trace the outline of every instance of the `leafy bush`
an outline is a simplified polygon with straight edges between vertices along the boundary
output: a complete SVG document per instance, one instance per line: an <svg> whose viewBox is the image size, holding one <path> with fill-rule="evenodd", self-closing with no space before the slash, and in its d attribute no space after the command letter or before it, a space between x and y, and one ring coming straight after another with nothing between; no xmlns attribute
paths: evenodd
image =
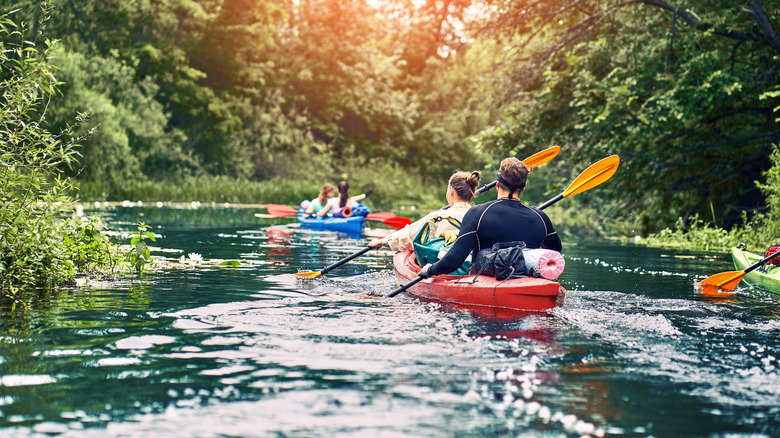
<svg viewBox="0 0 780 438"><path fill-rule="evenodd" d="M0 53L0 159L0 274L0 298L11 298L15 303L21 301L20 292L31 288L51 287L71 279L79 268L101 265L112 258L113 247L96 231L97 223L78 220L64 220L63 206L70 200L65 194L73 187L70 179L63 177L62 166L73 165L78 155L76 146L84 137L72 135L74 128L86 118L82 115L78 116L76 125L66 126L61 133L54 135L42 127L50 97L55 93L57 84L47 60L57 41L43 40L41 32L51 10L49 3L42 3L41 21L34 26L39 31L28 40L26 24L17 25L8 14L0 15L0 39L3 49Z"/></svg>
<svg viewBox="0 0 780 438"><path fill-rule="evenodd" d="M117 257L118 250L101 231L106 227L99 218L94 217L88 220L83 220L76 218L65 221L63 237L66 259L71 261L78 272L89 272L94 270L101 271L107 267L113 271L119 261Z"/></svg>

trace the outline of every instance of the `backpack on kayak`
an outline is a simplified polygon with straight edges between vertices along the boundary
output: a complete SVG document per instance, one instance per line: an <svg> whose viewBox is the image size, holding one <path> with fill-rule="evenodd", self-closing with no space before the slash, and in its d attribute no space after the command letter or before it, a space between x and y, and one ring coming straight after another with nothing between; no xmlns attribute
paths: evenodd
<svg viewBox="0 0 780 438"><path fill-rule="evenodd" d="M766 251L764 255L765 258L779 251L780 251L780 245L771 245ZM776 265L780 266L780 257L774 259L767 262L766 265Z"/></svg>
<svg viewBox="0 0 780 438"><path fill-rule="evenodd" d="M487 248L479 251L469 273L477 276L481 275L485 275L497 278L499 280L524 277L528 276L523 251L526 247L525 241L513 241L511 242L503 242L494 244L491 248Z"/></svg>
<svg viewBox="0 0 780 438"><path fill-rule="evenodd" d="M422 267L429 263L435 263L452 247L452 243L448 244L445 237L437 237L433 235L434 231L433 226L437 220L444 220L457 229L461 229L461 223L458 219L451 217L439 217L426 222L412 241L413 247L418 262ZM471 262L468 258L459 269L449 275L467 275L471 267Z"/></svg>

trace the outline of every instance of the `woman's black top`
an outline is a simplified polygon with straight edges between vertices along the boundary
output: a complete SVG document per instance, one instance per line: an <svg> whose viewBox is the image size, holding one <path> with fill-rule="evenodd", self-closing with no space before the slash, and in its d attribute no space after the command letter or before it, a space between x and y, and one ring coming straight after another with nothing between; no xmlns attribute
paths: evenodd
<svg viewBox="0 0 780 438"><path fill-rule="evenodd" d="M562 246L561 241L548 216L540 210L526 206L521 201L503 198L474 206L465 214L459 234L455 243L445 256L431 267L428 272L432 275L447 274L459 268L471 252L472 260L476 260L476 255L481 249L490 248L496 243L516 241L523 241L528 248L545 248L561 252Z"/></svg>

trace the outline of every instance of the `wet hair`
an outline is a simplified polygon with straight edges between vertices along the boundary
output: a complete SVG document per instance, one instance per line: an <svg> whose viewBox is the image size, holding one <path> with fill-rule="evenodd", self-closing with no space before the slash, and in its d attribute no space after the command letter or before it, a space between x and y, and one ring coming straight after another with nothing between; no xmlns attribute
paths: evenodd
<svg viewBox="0 0 780 438"><path fill-rule="evenodd" d="M471 201L475 196L475 190L481 179L481 173L477 171L469 172L462 171L456 172L449 179L448 185L454 189L458 198L463 201Z"/></svg>
<svg viewBox="0 0 780 438"><path fill-rule="evenodd" d="M525 187L528 175L531 170L525 163L514 157L509 157L501 161L497 179L500 184L506 189L509 190L509 199L512 199L514 193L523 190Z"/></svg>
<svg viewBox="0 0 780 438"><path fill-rule="evenodd" d="M346 206L349 197L348 194L348 189L349 187L347 182L346 181L342 181L338 183L339 199L339 207L343 207Z"/></svg>
<svg viewBox="0 0 780 438"><path fill-rule="evenodd" d="M321 189L320 193L318 197L319 201L321 205L324 205L327 199L334 191L334 186L330 184L324 184Z"/></svg>

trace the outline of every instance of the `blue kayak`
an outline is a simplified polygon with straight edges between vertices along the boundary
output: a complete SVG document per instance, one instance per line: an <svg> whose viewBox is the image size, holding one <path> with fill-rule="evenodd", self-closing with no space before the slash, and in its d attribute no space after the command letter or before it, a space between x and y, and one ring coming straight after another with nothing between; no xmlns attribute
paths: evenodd
<svg viewBox="0 0 780 438"><path fill-rule="evenodd" d="M303 212L303 209L299 210L298 215L298 222L303 227L315 230L336 231L351 234L360 234L365 224L368 209L361 204L353 209L354 213L348 217L337 217L333 216L321 217L306 217Z"/></svg>

